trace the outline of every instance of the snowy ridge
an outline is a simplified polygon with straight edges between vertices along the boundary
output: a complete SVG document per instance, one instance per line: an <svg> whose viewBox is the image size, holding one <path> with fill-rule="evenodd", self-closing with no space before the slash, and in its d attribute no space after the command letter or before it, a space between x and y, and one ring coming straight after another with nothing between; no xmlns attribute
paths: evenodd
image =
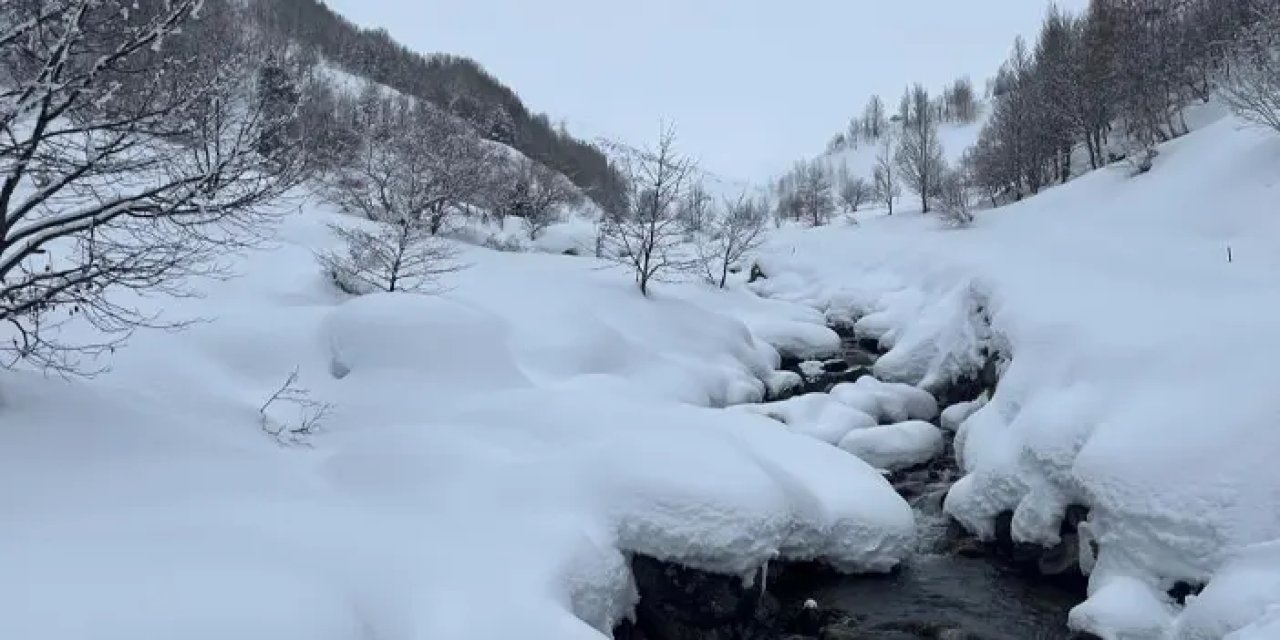
<svg viewBox="0 0 1280 640"><path fill-rule="evenodd" d="M325 281L313 255L335 242L324 224L336 216L316 206L287 219L275 248L235 259L241 279L206 284L204 299L153 300L170 317L209 317L183 333L141 332L114 357L112 371L94 380L68 382L15 371L0 377L4 429L0 429L0 510L7 524L0 533L6 579L0 582L0 637L78 640L440 638L601 638L630 611L636 600L626 553L639 552L749 579L774 558L825 559L848 571L888 571L910 550L914 536L913 513L876 470L832 446L790 433L766 418L714 407L759 400L780 356L761 336L800 343L835 340L815 309L692 284L663 285L652 300L640 297L629 278L590 259L461 248L470 268L457 275L445 296L379 295L346 300ZM314 398L334 404L333 414L306 447L281 447L259 429L258 407L294 367ZM285 407L272 407L274 419L292 419Z"/></svg>
<svg viewBox="0 0 1280 640"><path fill-rule="evenodd" d="M1068 504L1089 506L1082 547L1096 540L1101 553L1080 549L1092 568L1091 597L1072 617L1072 624L1106 638L1218 638L1256 622L1280 596L1235 573L1227 561L1243 549L1280 538L1280 510L1271 477L1280 442L1267 389L1280 386L1274 355L1280 351L1280 306L1269 303L1280 280L1280 223L1271 212L1280 164L1280 140L1244 126L1212 105L1190 114L1200 130L1164 146L1152 172L1132 179L1124 167L1106 168L1013 206L982 214L972 230L952 230L919 215L898 215L854 228L784 231L775 236L760 292L807 304L835 319L859 318L858 331L895 348L877 364L877 373L928 386L974 365L984 346L1013 357L994 397L960 424L955 447L967 474L949 493L946 510L975 532L990 536L998 513L1013 511L1015 539L1046 545L1056 541L1059 521ZM1182 612L1165 593L1177 581L1210 586ZM1250 606L1233 609L1224 603L1239 598Z"/></svg>

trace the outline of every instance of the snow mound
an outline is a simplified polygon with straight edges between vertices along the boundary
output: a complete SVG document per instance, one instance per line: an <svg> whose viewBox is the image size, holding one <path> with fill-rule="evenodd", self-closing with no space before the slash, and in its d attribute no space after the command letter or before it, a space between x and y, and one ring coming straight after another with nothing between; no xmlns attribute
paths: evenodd
<svg viewBox="0 0 1280 640"><path fill-rule="evenodd" d="M937 401L927 392L907 384L884 382L869 376L865 376L852 383L843 383L836 386L830 392L832 397L838 401L849 406L868 413L882 422L894 423L912 420L931 420L938 416Z"/></svg>
<svg viewBox="0 0 1280 640"><path fill-rule="evenodd" d="M1160 638L1172 620L1173 610L1169 603L1148 585L1134 578L1116 576L1093 590L1090 600L1070 611L1068 625L1074 630L1090 633L1107 640L1121 640L1131 638Z"/></svg>
<svg viewBox="0 0 1280 640"><path fill-rule="evenodd" d="M972 401L959 403L951 406L942 411L940 418L941 427L946 430L954 433L959 430L961 425L986 404L987 400L985 398Z"/></svg>
<svg viewBox="0 0 1280 640"><path fill-rule="evenodd" d="M1170 640L1206 640L1226 637L1233 632L1260 621L1269 610L1280 605L1280 542L1272 542L1244 550L1237 554L1220 569L1202 593L1189 599L1186 607L1174 625Z"/></svg>
<svg viewBox="0 0 1280 640"><path fill-rule="evenodd" d="M912 467L926 463L942 454L946 445L942 431L930 423L919 421L912 421L897 424L867 428L850 432L838 444L839 448L852 454L878 469L894 471Z"/></svg>
<svg viewBox="0 0 1280 640"><path fill-rule="evenodd" d="M786 424L791 431L835 446L851 431L876 426L877 422L875 418L840 401L836 397L825 394L808 394L779 402L736 406L732 409L761 415Z"/></svg>
<svg viewBox="0 0 1280 640"><path fill-rule="evenodd" d="M373 371L412 372L415 377L441 385L466 385L469 390L492 390L529 385L508 345L510 331L502 318L448 298L383 293L358 297L343 304L330 315L323 329L323 339L331 350L331 371L338 379Z"/></svg>

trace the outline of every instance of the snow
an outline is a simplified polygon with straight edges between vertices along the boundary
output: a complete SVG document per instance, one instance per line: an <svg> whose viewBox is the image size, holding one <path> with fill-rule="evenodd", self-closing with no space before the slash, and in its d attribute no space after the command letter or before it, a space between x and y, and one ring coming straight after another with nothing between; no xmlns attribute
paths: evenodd
<svg viewBox="0 0 1280 640"><path fill-rule="evenodd" d="M938 416L938 409L936 401L929 393L907 384L899 383L887 383L873 377L863 377L852 383L843 383L833 388L831 392L833 397L846 404L866 411L883 422L904 422L910 420L931 420Z"/></svg>
<svg viewBox="0 0 1280 640"><path fill-rule="evenodd" d="M1272 302L1280 279L1280 220L1273 215L1280 171L1280 138L1245 126L1213 104L1189 114L1197 131L1162 146L1153 171L1133 178L1125 166L1106 168L1008 207L981 213L972 229L952 229L906 208L891 217L868 215L861 226L775 232L760 262L769 279L751 285L760 294L808 306L828 317L855 322L857 334L893 348L876 363L875 374L935 391L995 353L1009 359L996 392L983 406L950 411L945 424L957 429L955 448L966 476L947 495L946 510L979 535L992 536L997 515L1013 512L1015 539L1036 543L1053 542L1066 506L1080 504L1091 510L1086 530L1101 548L1092 567L1090 597L1072 619L1104 637L1157 638L1179 617L1232 620L1222 634L1250 625L1280 599L1264 589L1239 616L1215 596L1215 583L1235 580L1223 567L1243 549L1280 539L1280 509L1273 468L1280 450L1270 390L1279 386L1280 306ZM1176 582L1209 583L1206 595L1182 612L1163 593Z"/></svg>
<svg viewBox="0 0 1280 640"><path fill-rule="evenodd" d="M946 430L952 432L957 432L961 425L986 404L987 399L980 399L971 401L959 403L946 408L942 412L940 418L941 427Z"/></svg>
<svg viewBox="0 0 1280 640"><path fill-rule="evenodd" d="M1173 640L1206 640L1226 637L1230 633L1261 619L1271 607L1280 604L1280 540L1243 550L1230 559L1215 575L1213 579L1201 594L1190 598L1171 635Z"/></svg>
<svg viewBox="0 0 1280 640"><path fill-rule="evenodd" d="M804 381L800 374L790 371L776 371L768 374L765 379L765 383L767 395L772 397L776 397L796 392L803 386Z"/></svg>
<svg viewBox="0 0 1280 640"><path fill-rule="evenodd" d="M834 445L838 444L850 431L876 426L877 422L875 418L842 402L831 394L808 394L773 403L740 405L734 409L769 417L785 424L794 432Z"/></svg>
<svg viewBox="0 0 1280 640"><path fill-rule="evenodd" d="M890 425L873 427L849 432L838 444L839 448L853 454L874 467L885 470L894 471L921 465L941 455L946 445L941 429L927 422L911 421Z"/></svg>
<svg viewBox="0 0 1280 640"><path fill-rule="evenodd" d="M459 247L468 269L450 278L446 295L385 294L346 299L324 280L313 256L334 241L325 224L336 218L323 207L309 205L286 220L271 250L230 257L242 278L202 284L204 297L143 301L168 317L206 318L183 332L141 332L111 359L112 371L94 379L65 381L19 370L0 373L0 544L0 637L50 639L270 638L274 640L382 638L601 638L632 609L636 598L626 555L637 552L749 579L775 558L824 559L846 571L889 571L911 550L915 528L911 510L875 469L829 444L796 434L753 412L720 408L763 400L767 384L780 385L778 347L819 352L833 345L823 314L806 306L757 297L739 286L723 291L693 283L660 285L649 300L640 296L628 276L591 258ZM258 409L294 368L313 399L334 407L321 429L302 446L282 446L260 430ZM284 405L270 409L275 420L292 415Z"/></svg>

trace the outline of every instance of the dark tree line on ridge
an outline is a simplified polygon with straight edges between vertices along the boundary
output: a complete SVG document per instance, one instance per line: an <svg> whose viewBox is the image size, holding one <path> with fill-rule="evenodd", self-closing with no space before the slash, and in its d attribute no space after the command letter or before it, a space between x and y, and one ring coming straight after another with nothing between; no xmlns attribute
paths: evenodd
<svg viewBox="0 0 1280 640"><path fill-rule="evenodd" d="M603 152L552 124L547 116L530 112L516 93L468 58L444 54L422 55L395 41L385 30L362 29L317 0L255 0L252 13L255 20L269 30L312 49L343 70L391 87L406 95L429 101L472 124L485 138L504 143L562 173L602 206L615 205L625 189L621 177Z"/></svg>

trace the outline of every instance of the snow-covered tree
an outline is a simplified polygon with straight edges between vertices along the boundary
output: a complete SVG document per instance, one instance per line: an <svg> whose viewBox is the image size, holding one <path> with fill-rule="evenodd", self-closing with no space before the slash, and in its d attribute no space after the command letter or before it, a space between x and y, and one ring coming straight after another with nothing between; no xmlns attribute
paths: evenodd
<svg viewBox="0 0 1280 640"><path fill-rule="evenodd" d="M631 270L642 294L647 296L652 283L670 272L685 269L687 261L681 260L676 251L685 237L679 213L695 178L696 168L692 160L677 150L675 128L664 127L655 148L633 149L618 145L618 165L627 177L628 193L625 206L606 213L602 221L601 238L605 255Z"/></svg>
<svg viewBox="0 0 1280 640"><path fill-rule="evenodd" d="M686 232L692 234L702 231L708 223L714 212L714 200L701 182L693 182L689 188L687 193L680 205L679 216Z"/></svg>
<svg viewBox="0 0 1280 640"><path fill-rule="evenodd" d="M481 141L467 125L431 104L400 98L391 99L369 98L367 92L359 108L361 121L357 127L360 146L351 161L336 169L326 180L325 193L329 200L347 212L374 220L393 223L403 219L422 225L432 234L439 233L454 216L465 214L493 190L497 179L496 170L505 160L487 142Z"/></svg>
<svg viewBox="0 0 1280 640"><path fill-rule="evenodd" d="M872 185L863 177L851 175L846 168L839 173L837 180L837 194L840 205L847 213L856 213L862 205L872 200L873 192Z"/></svg>
<svg viewBox="0 0 1280 640"><path fill-rule="evenodd" d="M764 240L765 225L768 217L768 206L741 194L735 201L727 202L711 216L708 224L697 245L699 261L709 282L721 288L725 287L732 268L761 246Z"/></svg>
<svg viewBox="0 0 1280 640"><path fill-rule="evenodd" d="M963 169L953 169L942 172L933 198L935 210L948 224L959 227L967 226L973 222L973 213L970 180Z"/></svg>
<svg viewBox="0 0 1280 640"><path fill-rule="evenodd" d="M140 326L177 326L133 307L121 290L182 293L191 277L221 275L220 258L260 239L276 212L270 205L301 178L300 164L291 153L259 154L260 140L284 141L293 127L290 109L265 109L255 66L246 56L243 35L235 30L237 4L220 2L200 13L201 0L176 0L139 4L122 0L60 0L56 2L0 2L0 248L0 323L9 333L0 345L9 365L21 360L67 373L91 373L99 366L88 358L109 350ZM66 342L60 324L87 321L102 336L90 344Z"/></svg>
<svg viewBox="0 0 1280 640"><path fill-rule="evenodd" d="M318 259L326 273L338 287L349 294L360 295L376 292L392 292L432 293L440 291L440 278L463 268L456 259L456 252L445 240L433 235L424 219L401 216L383 209L372 222L359 226L334 224L331 229L343 245L341 249L320 254Z"/></svg>
<svg viewBox="0 0 1280 640"><path fill-rule="evenodd" d="M490 205L497 215L519 217L530 240L536 240L546 229L560 220L564 209L581 201L580 193L567 179L541 163L522 157L503 170L493 186Z"/></svg>
<svg viewBox="0 0 1280 640"><path fill-rule="evenodd" d="M1258 23L1244 31L1230 51L1231 73L1223 80L1223 94L1226 101L1237 114L1250 122L1280 131L1280 6L1273 6L1262 14Z"/></svg>
<svg viewBox="0 0 1280 640"><path fill-rule="evenodd" d="M819 159L814 161L800 164L795 171L795 196L799 209L799 217L815 227L825 225L835 211L832 176L826 166Z"/></svg>

